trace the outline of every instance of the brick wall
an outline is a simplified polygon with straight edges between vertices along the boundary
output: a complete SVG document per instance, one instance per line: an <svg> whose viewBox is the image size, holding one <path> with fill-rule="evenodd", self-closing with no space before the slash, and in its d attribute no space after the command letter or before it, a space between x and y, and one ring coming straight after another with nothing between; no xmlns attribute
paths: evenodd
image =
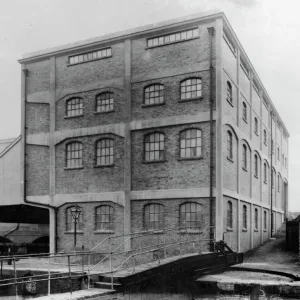
<svg viewBox="0 0 300 300"><path fill-rule="evenodd" d="M26 151L27 155L26 160L26 168L27 190L27 195L30 196L41 195L45 195L49 194L49 147L36 145L26 145Z"/></svg>
<svg viewBox="0 0 300 300"><path fill-rule="evenodd" d="M153 72L160 72L172 68L176 68L180 71L180 68L193 65L196 63L202 63L206 61L208 68L209 54L209 35L207 29L208 25L206 24L199 27L199 38L165 47L157 47L149 49L146 49L146 38L135 39L132 43L132 73L135 74L145 75Z"/></svg>
<svg viewBox="0 0 300 300"><path fill-rule="evenodd" d="M141 130L132 132L132 190L166 189L187 188L194 188L209 187L209 154L210 150L209 137L209 122L204 122L195 124L183 125ZM190 128L198 128L202 130L202 159L184 160L180 160L179 155L179 135L181 131ZM144 163L144 135L153 132L158 131L165 134L165 161L159 162Z"/></svg>
<svg viewBox="0 0 300 300"><path fill-rule="evenodd" d="M56 102L56 130L60 130L78 128L83 128L102 125L115 123L119 123L123 121L124 107L124 91L119 89L116 85L113 86L109 86L105 88L93 90L86 92L75 93L64 97ZM96 96L103 92L112 92L114 100L113 105L114 110L109 112L97 113L96 110ZM66 102L73 97L79 97L83 99L83 115L75 117L66 117Z"/></svg>
<svg viewBox="0 0 300 300"><path fill-rule="evenodd" d="M100 205L109 205L113 207L114 211L114 224L115 228L114 232L117 236L123 234L124 215L124 211L123 207L119 205L112 202L104 202L93 203L89 202L81 203L76 203L81 207L82 211L83 225L82 231L78 231L77 238L77 247L81 249L83 244L85 250L89 250L95 246L110 235L107 233L99 232L95 231L95 209ZM74 232L66 232L66 209L74 204L69 204L65 204L59 208L57 218L57 222L58 226L57 230L58 236L58 251L69 251L73 250L74 242ZM105 244L107 250L108 244Z"/></svg>
<svg viewBox="0 0 300 300"><path fill-rule="evenodd" d="M56 194L73 193L90 193L114 191L118 191L123 189L124 175L123 176L124 166L124 142L122 137L110 134L105 134L99 135L80 137L74 139L68 139L56 146ZM111 166L105 166L95 167L95 159L96 155L95 150L96 141L102 138L113 138L114 142L114 164ZM75 140L83 143L83 169L65 169L65 151L67 143Z"/></svg>
<svg viewBox="0 0 300 300"><path fill-rule="evenodd" d="M43 132L48 132L49 130L49 116L50 118L49 109L49 104L43 103L45 104L39 103L27 103L26 108L26 119L27 133L29 134L33 134Z"/></svg>
<svg viewBox="0 0 300 300"><path fill-rule="evenodd" d="M160 118L175 115L193 115L202 112L208 112L210 108L209 89L209 71L199 72L191 73L158 79L150 80L132 84L132 119L143 119ZM180 101L180 82L191 77L202 78L202 99L187 101ZM164 104L155 106L144 106L144 88L153 83L164 85Z"/></svg>
<svg viewBox="0 0 300 300"><path fill-rule="evenodd" d="M96 84L100 85L102 80L103 81L118 77L122 77L124 74L124 43L119 43L117 44L111 45L112 49L112 57L88 62L82 64L72 65L68 66L68 56L57 57L56 62L56 81L57 89L61 90L68 89L81 89L90 84Z"/></svg>

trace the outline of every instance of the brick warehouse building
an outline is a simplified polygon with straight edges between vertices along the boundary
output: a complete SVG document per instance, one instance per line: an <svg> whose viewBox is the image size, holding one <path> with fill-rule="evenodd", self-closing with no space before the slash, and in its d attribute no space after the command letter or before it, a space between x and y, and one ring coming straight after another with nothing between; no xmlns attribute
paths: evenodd
<svg viewBox="0 0 300 300"><path fill-rule="evenodd" d="M281 226L288 210L288 132L234 32L223 13L214 11L138 28L26 55L20 61L22 68L22 164L24 168L21 176L22 194L26 202L48 208L50 216L50 251L73 249L73 225L69 210L76 202L82 209L79 226L78 245L89 249L111 234L121 234L141 230L166 227L195 226L206 228L212 225L217 240L224 239L236 251L246 251L266 241L271 235L271 210L273 214L274 232Z"/></svg>

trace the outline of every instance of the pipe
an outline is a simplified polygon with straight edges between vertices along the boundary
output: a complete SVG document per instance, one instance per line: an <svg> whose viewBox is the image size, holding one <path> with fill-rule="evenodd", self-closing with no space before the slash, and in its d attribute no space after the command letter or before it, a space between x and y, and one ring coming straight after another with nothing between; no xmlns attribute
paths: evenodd
<svg viewBox="0 0 300 300"><path fill-rule="evenodd" d="M270 164L271 168L271 196L271 210L270 214L271 222L271 239L273 236L273 187L275 191L275 189L273 179L273 149L275 152L275 146L273 140L273 133L272 129L273 117L273 113L274 112L270 111L271 121L271 160Z"/></svg>
<svg viewBox="0 0 300 300"><path fill-rule="evenodd" d="M26 138L27 132L26 134L27 129L26 120L26 113L27 93L27 83L28 69L24 68L26 69L22 69L22 70L24 74L24 133L23 137L24 141L24 156L23 177L23 199L25 203L32 204L35 206L39 206L44 207L50 209L54 209L55 213L56 215L57 213L57 207L47 204L42 204L40 203L27 200L27 190L26 163L26 159L27 155L26 150ZM55 224L55 233L57 233L57 224ZM56 238L55 239L55 249L57 249L57 245Z"/></svg>
<svg viewBox="0 0 300 300"><path fill-rule="evenodd" d="M209 27L208 30L210 38L210 83L209 81L210 89L210 190L209 194L210 204L210 238L212 239L214 234L213 225L214 224L213 219L213 140L214 136L213 129L213 104L214 106L213 97L213 74L214 70L213 65L213 45L214 27ZM211 252L213 249L213 245L211 245Z"/></svg>

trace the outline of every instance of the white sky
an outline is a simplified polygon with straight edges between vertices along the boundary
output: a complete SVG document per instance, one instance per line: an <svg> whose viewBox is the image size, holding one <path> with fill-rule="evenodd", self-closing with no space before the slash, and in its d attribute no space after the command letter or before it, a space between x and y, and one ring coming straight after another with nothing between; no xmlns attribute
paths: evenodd
<svg viewBox="0 0 300 300"><path fill-rule="evenodd" d="M300 211L300 202L297 197L300 187L297 183L297 175L300 170L300 157L297 152L300 147L300 126L298 109L299 107L300 85L297 77L300 66L299 56L300 52L300 19L298 14L300 6L300 0L148 0L25 0L2 0L0 14L0 64L2 68L0 74L0 93L1 97L0 122L0 138L8 138L18 136L20 132L20 66L17 60L25 53L36 51L105 34L212 9L216 8L224 11L262 81L290 133L289 146L289 195L291 211ZM293 100L296 105L291 106Z"/></svg>

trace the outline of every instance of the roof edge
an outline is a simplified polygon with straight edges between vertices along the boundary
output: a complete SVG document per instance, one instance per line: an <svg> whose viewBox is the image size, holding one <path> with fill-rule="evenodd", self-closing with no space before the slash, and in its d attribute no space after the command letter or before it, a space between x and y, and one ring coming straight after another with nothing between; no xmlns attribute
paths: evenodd
<svg viewBox="0 0 300 300"><path fill-rule="evenodd" d="M38 51L29 53L25 53L22 58L17 61L20 63L25 63L40 58L58 54L63 53L69 51L73 48L79 49L96 45L101 43L135 36L144 33L154 31L158 29L184 23L188 24L194 22L199 19L199 20L224 15L224 13L220 10L215 9L203 12L172 19L152 24L150 24L126 30L113 33L106 34L101 36L67 44Z"/></svg>

